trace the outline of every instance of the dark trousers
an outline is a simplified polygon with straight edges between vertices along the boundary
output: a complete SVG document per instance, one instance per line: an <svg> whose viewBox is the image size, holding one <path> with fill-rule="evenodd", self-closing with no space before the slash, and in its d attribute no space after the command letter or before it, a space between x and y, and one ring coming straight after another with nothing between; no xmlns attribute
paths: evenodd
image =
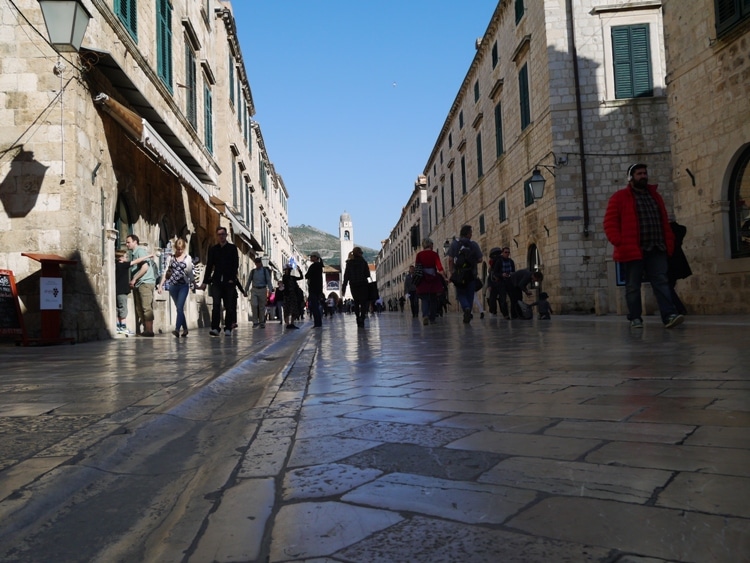
<svg viewBox="0 0 750 563"><path fill-rule="evenodd" d="M666 323L670 315L678 314L673 302L668 282L667 271L667 256L666 252L658 250L643 252L643 259L629 262L622 263L625 272L626 282L626 301L629 313L628 320L640 319L642 314L641 286L644 275L650 283L662 317L662 321Z"/></svg>
<svg viewBox="0 0 750 563"><path fill-rule="evenodd" d="M419 314L419 298L416 293L416 291L409 293L409 299L411 310L412 316L416 318Z"/></svg>
<svg viewBox="0 0 750 563"><path fill-rule="evenodd" d="M236 323L237 319L237 309L236 311L237 295L235 283L216 282L211 284L211 294L213 301L211 324L211 328L215 330L219 330L221 323L222 302L225 314L224 323L225 329L232 329Z"/></svg>
<svg viewBox="0 0 750 563"><path fill-rule="evenodd" d="M308 299L309 307L311 313L313 317L314 322L314 326L322 326L322 310L320 297L316 296L311 293Z"/></svg>

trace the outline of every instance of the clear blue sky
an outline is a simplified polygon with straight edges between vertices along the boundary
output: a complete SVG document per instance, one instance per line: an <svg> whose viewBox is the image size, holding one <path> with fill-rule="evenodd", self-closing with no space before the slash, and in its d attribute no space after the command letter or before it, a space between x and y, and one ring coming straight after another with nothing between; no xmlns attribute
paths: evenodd
<svg viewBox="0 0 750 563"><path fill-rule="evenodd" d="M355 244L377 249L394 227L428 159L446 117L475 54L475 40L484 34L498 0L234 0L232 4L258 120L269 156L289 192L289 225L307 224L337 236L339 216L345 211L352 216Z"/></svg>

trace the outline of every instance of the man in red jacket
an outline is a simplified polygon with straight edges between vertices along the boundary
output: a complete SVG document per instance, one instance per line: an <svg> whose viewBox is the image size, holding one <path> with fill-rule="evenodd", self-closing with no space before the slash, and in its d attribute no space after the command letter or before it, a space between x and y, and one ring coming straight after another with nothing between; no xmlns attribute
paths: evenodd
<svg viewBox="0 0 750 563"><path fill-rule="evenodd" d="M648 173L646 164L632 164L628 170L629 185L614 193L609 200L604 219L604 231L614 250L613 259L621 264L626 280L626 300L631 328L643 328L641 294L641 282L644 274L650 282L666 328L671 328L683 323L684 317L678 313L672 300L668 282L668 258L674 250L674 238L663 199L657 192L657 185L648 184Z"/></svg>

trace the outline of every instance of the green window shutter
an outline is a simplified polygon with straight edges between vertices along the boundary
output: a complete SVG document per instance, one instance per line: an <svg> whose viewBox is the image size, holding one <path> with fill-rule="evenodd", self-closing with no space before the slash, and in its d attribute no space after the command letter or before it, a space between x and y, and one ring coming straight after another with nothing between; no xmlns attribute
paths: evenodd
<svg viewBox="0 0 750 563"><path fill-rule="evenodd" d="M204 142L207 149L213 155L213 137L212 114L212 93L207 83L204 86Z"/></svg>
<svg viewBox="0 0 750 563"><path fill-rule="evenodd" d="M750 17L750 0L715 0L715 18L717 35L720 35L732 28L738 23L744 19Z"/></svg>
<svg viewBox="0 0 750 563"><path fill-rule="evenodd" d="M527 207L533 204L535 200L531 186L531 180L529 179L524 182L523 190L524 188L524 205Z"/></svg>
<svg viewBox="0 0 750 563"><path fill-rule="evenodd" d="M503 141L502 126L502 115L501 104L497 104L494 111L495 125L496 147L496 156L498 157L502 155L504 151Z"/></svg>
<svg viewBox="0 0 750 563"><path fill-rule="evenodd" d="M518 24L522 18L524 14L524 0L515 0L515 23Z"/></svg>
<svg viewBox="0 0 750 563"><path fill-rule="evenodd" d="M653 85L648 24L639 24L637 25L612 27L612 43L615 89L615 95L616 99L653 96Z"/></svg>
<svg viewBox="0 0 750 563"><path fill-rule="evenodd" d="M235 96L234 73L234 62L233 58L230 53L229 58L229 63L228 67L229 71L229 85L230 101L234 106L235 102Z"/></svg>
<svg viewBox="0 0 750 563"><path fill-rule="evenodd" d="M133 39L137 41L137 9L136 0L115 0L115 13L133 38Z"/></svg>
<svg viewBox="0 0 750 563"><path fill-rule="evenodd" d="M480 179L483 175L482 145L481 134L482 133L478 133L476 139L477 163L478 176Z"/></svg>
<svg viewBox="0 0 750 563"><path fill-rule="evenodd" d="M506 220L507 219L506 202L505 198L501 199L498 205L499 217L499 221L502 222Z"/></svg>
<svg viewBox="0 0 750 563"><path fill-rule="evenodd" d="M528 74L528 65L524 64L520 71L518 76L519 86L520 117L521 119L521 130L525 130L531 122L530 113L530 100Z"/></svg>
<svg viewBox="0 0 750 563"><path fill-rule="evenodd" d="M466 169L465 158L463 155L461 158L461 173L462 193L465 194L467 193Z"/></svg>
<svg viewBox="0 0 750 563"><path fill-rule="evenodd" d="M157 9L157 74L171 92L172 90L172 40L171 19L172 9L168 0L158 0Z"/></svg>
<svg viewBox="0 0 750 563"><path fill-rule="evenodd" d="M197 130L197 89L196 64L195 55L187 39L185 45L185 61L186 65L185 69L187 90L186 95L186 112L188 120L195 130Z"/></svg>

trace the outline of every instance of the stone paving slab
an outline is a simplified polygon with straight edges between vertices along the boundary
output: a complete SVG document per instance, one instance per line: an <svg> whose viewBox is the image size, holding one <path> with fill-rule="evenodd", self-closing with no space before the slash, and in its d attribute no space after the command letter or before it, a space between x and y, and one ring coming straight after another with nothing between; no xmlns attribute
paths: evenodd
<svg viewBox="0 0 750 563"><path fill-rule="evenodd" d="M405 511L445 518L471 524L500 524L536 499L536 493L532 491L496 485L437 478L428 476L398 473L391 473L357 488L341 497L344 502L383 508L395 511Z"/></svg>
<svg viewBox="0 0 750 563"><path fill-rule="evenodd" d="M544 500L508 522L507 527L534 535L587 544L604 545L627 553L644 554L669 560L699 563L712 562L738 562L744 560L750 551L750 537L748 533L747 520L731 518L604 500L570 497L554 497Z"/></svg>
<svg viewBox="0 0 750 563"><path fill-rule="evenodd" d="M542 562L571 563L589 563L605 561L610 553L610 549L511 532L418 516L381 531L354 545L341 550L335 555L346 561L362 561L382 563L392 563L398 561L407 561L413 563L485 563L492 562L515 563Z"/></svg>
<svg viewBox="0 0 750 563"><path fill-rule="evenodd" d="M643 504L649 501L659 489L663 488L673 476L673 472L658 470L650 470L588 463L521 457L513 457L499 463L479 477L478 482L501 484L558 495L579 496Z"/></svg>

